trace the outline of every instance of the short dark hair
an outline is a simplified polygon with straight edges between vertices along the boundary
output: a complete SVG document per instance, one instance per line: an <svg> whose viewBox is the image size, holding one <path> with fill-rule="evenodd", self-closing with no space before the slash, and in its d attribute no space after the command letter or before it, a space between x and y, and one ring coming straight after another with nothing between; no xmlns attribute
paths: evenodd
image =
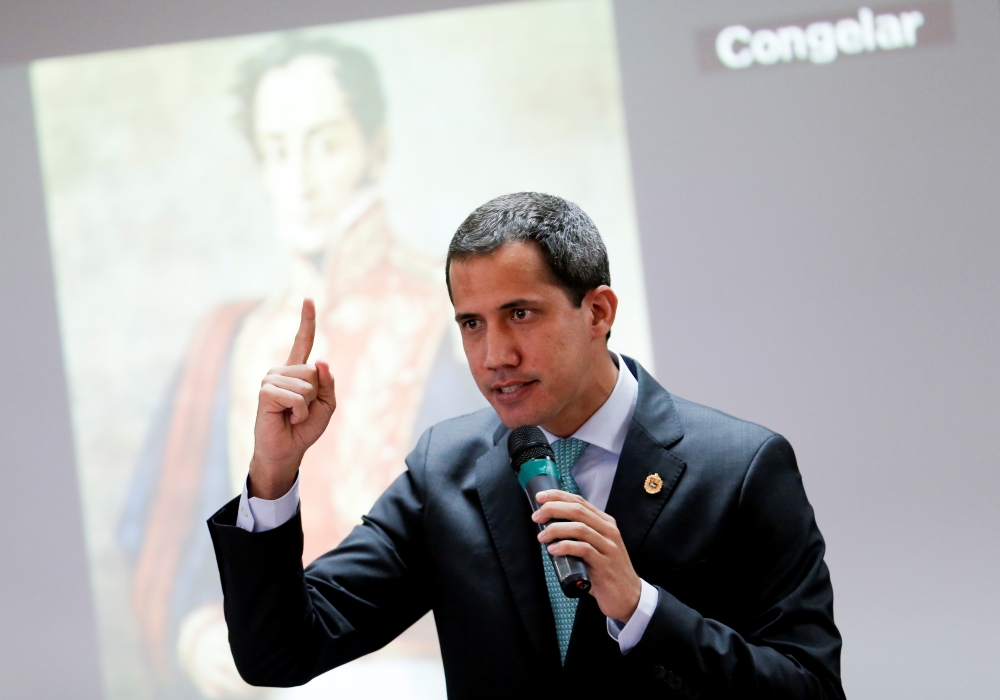
<svg viewBox="0 0 1000 700"><path fill-rule="evenodd" d="M240 102L238 118L240 127L256 151L254 132L255 113L254 104L256 92L263 77L270 70L287 65L299 57L317 55L332 59L334 75L347 97L349 107L367 140L371 140L385 121L385 101L378 70L371 56L363 50L328 39L311 38L299 32L286 35L260 53L247 60L240 68L238 81L234 91Z"/></svg>
<svg viewBox="0 0 1000 700"><path fill-rule="evenodd" d="M460 225L449 245L445 268L448 291L451 296L450 265L453 260L491 253L513 241L530 241L538 246L553 276L564 289L573 305L579 307L588 292L602 285L610 285L610 269L606 248L594 223L578 205L555 196L533 192L524 192L500 196L477 208Z"/></svg>

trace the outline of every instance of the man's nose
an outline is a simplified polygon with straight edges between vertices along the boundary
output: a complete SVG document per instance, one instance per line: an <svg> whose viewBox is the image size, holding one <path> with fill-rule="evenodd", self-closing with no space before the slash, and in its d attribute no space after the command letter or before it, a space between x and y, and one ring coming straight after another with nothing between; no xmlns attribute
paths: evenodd
<svg viewBox="0 0 1000 700"><path fill-rule="evenodd" d="M501 324L488 324L486 330L486 351L484 360L487 369L495 370L507 367L516 367L519 363L519 354L515 339L508 329Z"/></svg>

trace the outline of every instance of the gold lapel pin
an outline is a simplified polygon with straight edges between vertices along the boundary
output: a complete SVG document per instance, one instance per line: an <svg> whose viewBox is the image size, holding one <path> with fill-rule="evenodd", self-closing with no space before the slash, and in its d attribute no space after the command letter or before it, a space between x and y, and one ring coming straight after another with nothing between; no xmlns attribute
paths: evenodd
<svg viewBox="0 0 1000 700"><path fill-rule="evenodd" d="M648 494L653 495L658 494L661 490L664 482L658 473L654 473L647 476L644 483L644 489Z"/></svg>

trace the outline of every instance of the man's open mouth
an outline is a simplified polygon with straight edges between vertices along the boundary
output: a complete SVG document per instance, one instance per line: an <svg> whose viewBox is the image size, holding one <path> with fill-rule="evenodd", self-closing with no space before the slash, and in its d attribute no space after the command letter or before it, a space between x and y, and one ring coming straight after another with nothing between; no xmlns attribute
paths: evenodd
<svg viewBox="0 0 1000 700"><path fill-rule="evenodd" d="M533 386L537 384L537 380L528 380L530 381L519 382L496 387L494 390L499 399L504 400L516 400Z"/></svg>

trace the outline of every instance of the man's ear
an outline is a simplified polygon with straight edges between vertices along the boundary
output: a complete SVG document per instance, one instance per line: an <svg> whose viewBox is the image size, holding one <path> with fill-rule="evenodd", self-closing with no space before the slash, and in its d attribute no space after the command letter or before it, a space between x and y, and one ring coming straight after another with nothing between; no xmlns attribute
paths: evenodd
<svg viewBox="0 0 1000 700"><path fill-rule="evenodd" d="M610 332L616 316L618 299L611 287L606 285L601 285L587 293L582 303L590 312L592 338L606 337Z"/></svg>

